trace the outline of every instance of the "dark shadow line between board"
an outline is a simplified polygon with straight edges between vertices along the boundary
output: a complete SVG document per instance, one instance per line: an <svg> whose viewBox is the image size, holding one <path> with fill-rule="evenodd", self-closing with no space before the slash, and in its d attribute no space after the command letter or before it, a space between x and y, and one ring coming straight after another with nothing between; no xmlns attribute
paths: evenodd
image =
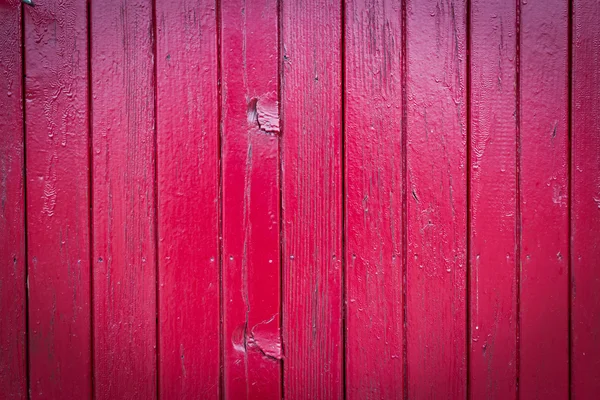
<svg viewBox="0 0 600 400"><path fill-rule="evenodd" d="M408 350L407 291L408 257L407 230L408 226L407 197L408 176L407 169L407 134L408 130L407 117L407 75L408 71L407 56L407 0L403 0L401 5L402 9L401 13L401 55L402 59L401 70L401 99L402 117L401 136L402 188L402 304L403 308L402 343L402 360L403 374L402 379L403 399L408 400Z"/></svg>
<svg viewBox="0 0 600 400"><path fill-rule="evenodd" d="M466 302L465 306L466 336L465 358L466 366L466 395L468 399L471 398L471 345L472 341L471 298L471 269L472 265L471 254L472 242L471 238L472 232L472 205L471 196L472 192L471 183L472 176L471 172L472 166L472 129L471 122L472 112L471 105L472 87L471 76L472 60L471 56L472 42L471 27L472 23L471 6L471 0L466 0L466 60L465 85L466 91L465 95L466 99L466 194L466 236L465 240L466 248L466 287L465 294Z"/></svg>
<svg viewBox="0 0 600 400"><path fill-rule="evenodd" d="M516 33L515 38L516 43L515 68L515 83L516 135L515 146L516 144L515 171L516 184L515 203L516 208L515 231L516 240L515 247L516 251L515 260L516 310L515 345L515 352L516 356L515 365L515 395L517 400L520 398L520 390L519 386L520 378L520 339L521 317L520 309L521 291L521 265L522 229L521 225L522 221L521 208L521 137L520 133L521 127L521 80L520 73L521 51L521 36L520 31L521 13L520 0L516 0L515 15L515 29Z"/></svg>
<svg viewBox="0 0 600 400"><path fill-rule="evenodd" d="M347 221L346 198L347 188L346 169L346 42L345 38L346 30L346 13L345 0L340 0L340 98L341 102L340 115L341 138L340 143L341 186L341 211L342 215L341 238L341 304L342 308L341 319L341 337L342 341L341 368L341 377L342 393L343 399L347 399L347 348L348 344L347 329L347 287L346 283L347 265Z"/></svg>
<svg viewBox="0 0 600 400"><path fill-rule="evenodd" d="M28 229L28 220L27 171L27 144L26 111L26 65L25 44L26 40L25 29L25 6L22 2L18 7L20 7L21 21L20 19L21 37L21 91L21 105L23 125L23 135L22 139L23 147L22 161L23 197L24 253L24 259L25 317L25 364L26 394L27 399L31 399L31 378L30 369L31 365L29 323L29 312L30 308L29 301L29 252Z"/></svg>
<svg viewBox="0 0 600 400"><path fill-rule="evenodd" d="M218 257L219 313L219 396L221 400L225 399L224 354L224 300L223 277L223 170L223 164L222 160L223 146L222 115L222 62L221 58L222 54L222 38L221 29L222 23L221 0L215 0L216 52L216 71L217 93L217 148L218 172L217 207Z"/></svg>
<svg viewBox="0 0 600 400"><path fill-rule="evenodd" d="M92 91L93 87L92 74L92 33L91 0L86 1L87 37L87 79L88 135L88 191L89 213L88 217L89 233L89 267L90 328L90 364L91 372L90 376L91 384L91 398L96 399L95 386L95 345L94 322L95 320L94 303L94 239L93 188L93 110L93 95Z"/></svg>

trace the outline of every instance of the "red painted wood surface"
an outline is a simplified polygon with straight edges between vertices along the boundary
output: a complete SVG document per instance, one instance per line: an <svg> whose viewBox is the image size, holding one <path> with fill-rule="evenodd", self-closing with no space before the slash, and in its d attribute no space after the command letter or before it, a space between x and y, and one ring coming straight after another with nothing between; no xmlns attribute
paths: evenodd
<svg viewBox="0 0 600 400"><path fill-rule="evenodd" d="M568 179L568 1L554 0L544 3L522 2L520 9L520 92L519 128L520 240L520 262L521 266L520 287L519 343L520 353L519 389L521 399L538 398L567 399L569 387L569 341L568 260L569 256Z"/></svg>
<svg viewBox="0 0 600 400"><path fill-rule="evenodd" d="M156 313L155 154L154 82L152 2L148 0L128 1L113 0L91 3L91 70L93 150L93 256L94 274L93 289L95 398L100 399L132 398L152 399L157 397L156 366Z"/></svg>
<svg viewBox="0 0 600 400"><path fill-rule="evenodd" d="M24 156L22 84L21 17L21 7L18 1L0 2L0 91L0 158L0 353L0 391L6 399L25 399L27 395L26 358L26 310L25 271L26 267L25 238Z"/></svg>
<svg viewBox="0 0 600 400"><path fill-rule="evenodd" d="M575 0L573 4L572 43L572 73L571 194L571 324L571 394L573 399L595 398L600 392L600 323L600 181L600 61L600 2L592 0Z"/></svg>
<svg viewBox="0 0 600 400"><path fill-rule="evenodd" d="M402 76L402 1L382 0L371 2L357 0L346 3L345 16L345 131L346 239L345 256L347 261L345 283L347 311L346 316L346 392L349 399L379 398L384 399L403 399L403 257L403 222Z"/></svg>
<svg viewBox="0 0 600 400"><path fill-rule="evenodd" d="M408 393L409 398L463 398L466 394L467 367L466 330L466 265L467 201L466 68L466 5L465 1L447 2L408 0L407 5L406 27L407 75L406 89L407 115L406 159L407 167L407 331Z"/></svg>
<svg viewBox="0 0 600 400"><path fill-rule="evenodd" d="M282 356L280 328L281 313L280 300L280 238L279 139L278 15L277 0L223 2L221 6L222 141L223 179L223 249L224 393L226 399L277 399L281 397L281 361Z"/></svg>
<svg viewBox="0 0 600 400"><path fill-rule="evenodd" d="M342 181L342 77L342 42L341 3L337 1L314 0L303 2L282 2L282 109L283 127L282 144L283 236L283 278L284 396L288 399L318 398L323 399L339 399L343 396L342 285Z"/></svg>
<svg viewBox="0 0 600 400"><path fill-rule="evenodd" d="M35 8L9 0L0 2L0 398L164 399L187 398L325 399L402 398L595 398L600 386L600 314L599 287L600 177L600 7L596 0L502 1L497 0L199 1L110 0L103 2L40 0Z"/></svg>
<svg viewBox="0 0 600 400"><path fill-rule="evenodd" d="M470 183L470 239L469 260L470 269L469 292L469 374L470 388L469 397L474 399L489 398L514 399L517 395L517 276L518 272L517 221L517 105L516 3L491 0L476 0L471 3L470 42Z"/></svg>
<svg viewBox="0 0 600 400"><path fill-rule="evenodd" d="M195 398L214 399L219 398L220 350L218 203L219 177L217 59L216 10L214 1L204 1L192 4L185 1L156 2L157 44L156 66L157 70L157 151L159 305L158 309L159 323L159 397L165 399Z"/></svg>
<svg viewBox="0 0 600 400"><path fill-rule="evenodd" d="M87 33L86 5L82 2L65 3L54 0L48 0L34 8L25 8L25 95L27 208L29 327L29 392L31 398L60 398L65 392L76 398L89 398L92 388L90 284L89 151Z"/></svg>

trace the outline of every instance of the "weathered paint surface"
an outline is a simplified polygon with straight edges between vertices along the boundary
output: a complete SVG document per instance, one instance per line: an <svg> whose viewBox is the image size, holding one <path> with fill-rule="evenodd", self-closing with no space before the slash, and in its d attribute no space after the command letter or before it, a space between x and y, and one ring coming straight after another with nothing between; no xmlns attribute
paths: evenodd
<svg viewBox="0 0 600 400"><path fill-rule="evenodd" d="M218 195L218 116L216 14L214 1L204 1L190 8L186 2L157 2L157 140L158 174L159 284L159 310L160 398L219 398L219 353L220 345L219 322Z"/></svg>
<svg viewBox="0 0 600 400"><path fill-rule="evenodd" d="M220 350L218 203L219 176L218 159L218 117L216 8L213 0L192 3L181 1L156 2L157 135L158 244L159 298L158 311L159 397L165 399L215 399L219 398Z"/></svg>
<svg viewBox="0 0 600 400"><path fill-rule="evenodd" d="M94 367L95 399L133 398L152 399L157 397L156 328L157 311L156 296L155 172L155 134L152 2L148 0L125 1L111 0L91 3L91 35L94 40L91 47L91 73L93 145L92 149L93 195L93 263Z"/></svg>
<svg viewBox="0 0 600 400"><path fill-rule="evenodd" d="M520 399L543 398L563 399L568 397L569 383L569 338L568 261L569 257L568 178L568 1L554 0L542 3L520 2L520 96L519 125L520 245L520 267L519 348L520 354L519 389Z"/></svg>
<svg viewBox="0 0 600 400"><path fill-rule="evenodd" d="M517 68L516 3L492 0L476 0L471 2L470 70L470 202L469 263L470 267L469 304L469 365L470 399L490 398L515 399L517 395L517 283L518 272L517 225L518 220L517 193Z"/></svg>
<svg viewBox="0 0 600 400"><path fill-rule="evenodd" d="M102 2L40 0L34 9L15 0L0 1L0 398L174 399L179 398L329 399L452 398L594 398L600 389L600 296L600 240L600 6L597 0L505 1L495 0L324 0L196 1L109 0Z"/></svg>
<svg viewBox="0 0 600 400"><path fill-rule="evenodd" d="M283 1L282 6L282 111L283 125L282 146L283 234L283 272L284 396L288 399L341 399L343 394L342 287L342 112L342 51L342 9L340 1L312 0L304 3Z"/></svg>
<svg viewBox="0 0 600 400"><path fill-rule="evenodd" d="M571 278L571 371L571 391L573 399L584 399L597 397L600 389L600 299L600 85L600 2L593 0L575 0L573 4L572 43L572 91L571 182Z"/></svg>
<svg viewBox="0 0 600 400"><path fill-rule="evenodd" d="M403 399L403 393L403 245L403 218L402 79L402 5L400 0L381 0L373 2L355 0L346 3L345 14L346 73L345 78L345 128L346 244L345 252L346 268L346 388L348 399L378 398L385 399Z"/></svg>
<svg viewBox="0 0 600 400"><path fill-rule="evenodd" d="M413 398L464 398L467 390L466 307L467 159L466 84L466 3L462 1L407 1L406 31L407 75L406 79L407 125L406 150L407 178L407 277L407 333L408 397Z"/></svg>
<svg viewBox="0 0 600 400"><path fill-rule="evenodd" d="M27 399L26 356L26 305L25 278L26 258L25 247L24 154L22 98L21 7L17 0L0 3L0 176L0 370L0 391L6 399Z"/></svg>
<svg viewBox="0 0 600 400"><path fill-rule="evenodd" d="M278 25L277 1L272 0L256 1L228 1L222 3L221 14L222 133L223 187L223 231L224 393L226 399L277 399L281 397L281 363L282 355L280 325L280 223L279 156L279 128Z"/></svg>
<svg viewBox="0 0 600 400"><path fill-rule="evenodd" d="M90 398L92 381L90 317L90 284L89 153L87 31L86 6L84 2L65 3L55 0L48 0L34 8L25 8L25 87L27 232L28 242L29 352L30 398L60 398L61 394L68 393L75 398Z"/></svg>

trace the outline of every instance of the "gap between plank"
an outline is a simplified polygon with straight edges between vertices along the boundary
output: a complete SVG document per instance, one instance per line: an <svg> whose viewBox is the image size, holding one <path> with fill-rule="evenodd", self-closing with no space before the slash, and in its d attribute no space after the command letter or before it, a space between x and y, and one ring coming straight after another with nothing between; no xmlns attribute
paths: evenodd
<svg viewBox="0 0 600 400"><path fill-rule="evenodd" d="M568 61L568 78L567 135L567 167L568 173L567 177L568 193L567 199L568 231L568 239L569 243L567 264L568 288L567 292L568 298L568 331L567 335L568 339L568 377L569 399L572 397L572 344L573 340L572 333L572 261L573 251L572 228L572 139L573 131L572 127L573 79L573 15L574 11L573 0L568 0Z"/></svg>
<svg viewBox="0 0 600 400"><path fill-rule="evenodd" d="M222 128L222 86L221 81L222 77L221 62L222 51L221 34L221 0L215 0L215 4L216 10L215 14L216 22L216 47L217 55L216 59L217 99L217 119L218 123L217 130L217 139L218 179L218 225L217 227L218 235L219 299L219 398L224 400L225 396L224 390L225 386L224 381L224 325L223 276L223 242L222 238L223 232L223 177L222 154L223 135Z"/></svg>
<svg viewBox="0 0 600 400"><path fill-rule="evenodd" d="M346 90L346 49L345 45L346 17L345 0L340 0L340 19L341 23L340 36L340 56L341 72L340 76L341 80L341 107L340 111L341 125L341 180L342 178L341 193L342 231L341 240L341 253L342 271L341 278L342 300L342 319L341 323L342 331L342 352L341 356L342 364L341 368L342 386L342 393L343 399L347 399L346 371L347 338L347 324L346 271L347 266L346 253L347 220L346 203L346 187L347 183L346 174L346 156L345 152L346 130L345 122L346 110L346 98L345 94Z"/></svg>
<svg viewBox="0 0 600 400"><path fill-rule="evenodd" d="M86 2L87 32L87 85L88 91L87 95L88 109L88 184L89 220L89 255L90 269L89 273L90 303L90 360L91 372L90 376L91 382L91 398L96 399L95 386L95 371L94 366L95 360L94 319L95 321L94 304L94 261L93 208L93 138L92 101L93 97L92 92L92 61L91 2L89 0Z"/></svg>
<svg viewBox="0 0 600 400"><path fill-rule="evenodd" d="M279 219L278 223L279 233L279 328L279 337L281 349L280 370L280 398L284 400L285 394L284 378L285 348L283 341L284 335L284 318L283 314L284 308L284 288L283 284L284 280L283 255L284 228L283 219L284 215L283 202L283 145L284 119L282 115L282 104L283 100L282 96L283 74L283 50L282 31L283 27L282 8L282 0L277 0L277 20L278 30L277 34L278 46L277 63L278 87L277 92L278 102L279 134L278 139L278 161L279 175L278 179L279 189Z"/></svg>
<svg viewBox="0 0 600 400"><path fill-rule="evenodd" d="M407 82L407 73L408 69L407 62L407 0L403 0L401 5L402 9L401 46L402 50L401 77L401 91L402 123L401 132L402 182L402 289L403 323L402 329L403 369L403 399L408 400L408 346L407 335L408 331L407 320L407 243L407 229L408 225L407 216L407 186L408 182L407 177L407 92L406 88Z"/></svg>
<svg viewBox="0 0 600 400"><path fill-rule="evenodd" d="M156 0L152 0L152 25L153 45L152 49L153 53L153 75L154 97L154 123L153 151L154 197L154 229L155 273L155 343L156 349L155 353L156 377L156 399L160 399L160 317L160 287L159 252L158 245L159 242L158 197L158 126L157 122L158 110L157 62L157 35Z"/></svg>
<svg viewBox="0 0 600 400"><path fill-rule="evenodd" d="M25 288L25 347L26 381L27 399L30 399L31 386L30 383L30 346L29 323L29 258L28 235L28 226L27 175L27 153L26 102L26 81L25 30L25 7L23 3L20 4L21 19L20 23L21 27L21 47L22 97L21 104L23 123L23 169L22 173L23 187L24 240L25 260L24 264L25 270L24 272L25 280L24 284Z"/></svg>
<svg viewBox="0 0 600 400"><path fill-rule="evenodd" d="M471 322L471 237L472 230L471 225L472 216L471 213L471 173L472 163L471 156L472 148L471 136L472 138L471 119L471 44L471 0L466 0L466 7L466 80L465 84L466 88L466 157L467 161L466 166L466 265L466 311L465 315L466 323L466 388L467 398L471 398L470 394L471 378L470 380L472 335Z"/></svg>
<svg viewBox="0 0 600 400"><path fill-rule="evenodd" d="M516 315L517 313L515 335L516 355L515 366L516 372L515 380L516 400L520 398L519 382L520 376L520 332L521 320L520 305L521 283L521 244L522 240L521 223L521 176L520 172L521 156L521 138L520 134L521 122L521 104L520 100L521 92L520 69L521 43L520 25L521 13L520 0L516 0L516 18L515 22L516 58L515 86L516 128L516 175L516 192L515 196L516 200L516 252L515 256L516 264L515 278L516 282Z"/></svg>

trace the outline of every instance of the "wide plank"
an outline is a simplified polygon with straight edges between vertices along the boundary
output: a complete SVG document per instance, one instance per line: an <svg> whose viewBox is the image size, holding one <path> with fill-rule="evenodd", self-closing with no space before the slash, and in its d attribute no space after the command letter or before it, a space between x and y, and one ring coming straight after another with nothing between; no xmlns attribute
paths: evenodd
<svg viewBox="0 0 600 400"><path fill-rule="evenodd" d="M22 8L18 0L0 2L0 87L0 156L0 313L1 317L0 332L0 391L6 399L27 399L26 320L26 299L25 280L26 272L25 231L24 154L24 146L22 84L23 69L22 62Z"/></svg>
<svg viewBox="0 0 600 400"><path fill-rule="evenodd" d="M92 380L90 306L90 256L89 139L87 10L85 1L64 3L58 0L47 0L34 7L24 7L25 28L26 150L28 265L30 398L59 398L68 392L73 398L90 398L92 389Z"/></svg>
<svg viewBox="0 0 600 400"><path fill-rule="evenodd" d="M520 315L519 325L520 357L519 388L521 399L545 397L560 399L568 397L569 388L568 261L569 241L568 196L568 21L568 1L554 0L543 4L531 2L522 3L520 13L520 150L519 155L521 212L520 217L521 240Z"/></svg>
<svg viewBox="0 0 600 400"><path fill-rule="evenodd" d="M303 2L282 1L282 116L284 120L281 149L282 153L283 257L283 279L284 395L286 399L339 399L343 397L342 286L342 184L342 63L342 2L329 0L308 0Z"/></svg>
<svg viewBox="0 0 600 400"><path fill-rule="evenodd" d="M517 276L518 272L517 225L517 112L516 3L494 0L475 0L471 3L470 44L470 186L469 197L470 201L469 264L470 268L469 303L469 365L470 399L490 398L515 399L517 394Z"/></svg>
<svg viewBox="0 0 600 400"><path fill-rule="evenodd" d="M403 121L402 84L402 2L398 0L379 0L375 1L353 0L346 3L345 14L345 133L346 238L345 255L347 261L345 281L346 299L346 392L349 399L377 398L382 399L403 399L403 336L403 204L404 200L402 138Z"/></svg>
<svg viewBox="0 0 600 400"><path fill-rule="evenodd" d="M217 59L217 18L214 0L204 0L192 3L179 0L156 2L157 44L157 151L159 310L159 397L165 399L215 399L219 398L220 356L219 265L219 219L218 209L219 177Z"/></svg>
<svg viewBox="0 0 600 400"><path fill-rule="evenodd" d="M224 369L224 394L226 399L281 399L281 351L280 260L279 111L279 87L278 2L274 0L247 1L238 0L221 3L222 142L223 180L223 223Z"/></svg>
<svg viewBox="0 0 600 400"><path fill-rule="evenodd" d="M522 2L520 8L520 79L519 141L520 229L520 305L519 336L520 356L519 389L521 399L540 398L565 399L569 394L569 341L568 260L569 256L568 181L568 75L568 31L569 17L567 0L553 0L542 3Z"/></svg>
<svg viewBox="0 0 600 400"><path fill-rule="evenodd" d="M108 0L91 3L91 72L93 148L93 253L94 375L96 399L116 399L120 398L153 399L157 397L156 368L156 276L155 177L155 105L152 0Z"/></svg>
<svg viewBox="0 0 600 400"><path fill-rule="evenodd" d="M570 278L571 306L571 395L573 399L587 399L597 397L600 391L600 301L600 97L600 4L597 0L573 0L572 45L572 87L571 186L571 274Z"/></svg>
<svg viewBox="0 0 600 400"><path fill-rule="evenodd" d="M408 397L416 399L427 398L465 398L467 389L466 275L467 197L466 42L466 1L408 0L406 21L407 83L407 134L406 141L407 187L407 305L407 323Z"/></svg>

